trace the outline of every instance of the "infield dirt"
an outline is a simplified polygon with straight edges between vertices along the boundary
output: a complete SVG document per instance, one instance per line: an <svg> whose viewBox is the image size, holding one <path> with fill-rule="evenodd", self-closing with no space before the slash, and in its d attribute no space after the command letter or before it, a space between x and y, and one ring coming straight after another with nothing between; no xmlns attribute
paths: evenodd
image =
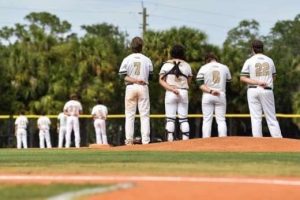
<svg viewBox="0 0 300 200"><path fill-rule="evenodd" d="M96 148L104 150L132 151L185 151L220 152L300 152L300 140L295 139L277 138L263 137L265 138L241 137L225 137L221 138L215 137L214 138L196 139L192 139L185 141L164 142L158 143L154 143L146 145L139 145L121 146L113 147L93 144L88 147L92 148Z"/></svg>

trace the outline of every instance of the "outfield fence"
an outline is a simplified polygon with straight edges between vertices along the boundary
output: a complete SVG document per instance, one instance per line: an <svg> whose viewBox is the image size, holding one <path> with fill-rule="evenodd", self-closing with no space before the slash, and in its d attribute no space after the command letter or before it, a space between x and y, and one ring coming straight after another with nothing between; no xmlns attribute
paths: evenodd
<svg viewBox="0 0 300 200"><path fill-rule="evenodd" d="M125 134L124 130L125 120L125 114L109 114L106 123L108 140L110 144L116 146L124 144ZM251 136L251 122L249 114L226 114L226 118L229 136ZM16 139L14 133L14 123L17 115L0 115L0 147L7 147L12 148L16 146ZM298 127L300 122L300 114L276 114L284 137L291 138L300 138L300 131ZM87 146L90 144L95 143L95 134L92 117L91 115L80 115L81 146ZM165 114L150 114L151 122L151 142L158 142L163 140L165 133ZM39 145L37 122L39 115L25 115L29 118L29 123L27 131L28 133L28 147L38 147ZM203 114L190 114L188 115L190 126L190 138L197 138L202 137L202 122ZM57 115L47 115L51 120L52 124L50 130L52 146L56 147L58 142L57 123ZM140 137L140 126L139 115L136 115L135 126L135 137ZM270 136L265 120L263 120L263 133L266 137ZM212 137L217 136L217 127L215 119L212 126ZM178 121L175 133L175 138L180 139ZM74 141L73 135L72 133L72 141Z"/></svg>

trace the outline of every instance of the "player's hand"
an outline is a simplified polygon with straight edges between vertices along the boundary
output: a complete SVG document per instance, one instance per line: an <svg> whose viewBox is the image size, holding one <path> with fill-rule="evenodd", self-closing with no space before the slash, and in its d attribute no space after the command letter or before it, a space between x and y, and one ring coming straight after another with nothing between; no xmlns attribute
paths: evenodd
<svg viewBox="0 0 300 200"><path fill-rule="evenodd" d="M262 81L257 81L257 85L264 88L267 86L267 83Z"/></svg>
<svg viewBox="0 0 300 200"><path fill-rule="evenodd" d="M136 84L142 85L146 85L146 82L142 80L137 79L136 82Z"/></svg>
<svg viewBox="0 0 300 200"><path fill-rule="evenodd" d="M220 92L216 90L212 90L211 94L215 96L219 96L220 94Z"/></svg>
<svg viewBox="0 0 300 200"><path fill-rule="evenodd" d="M172 87L171 91L175 94L178 95L179 95L179 90L176 88Z"/></svg>

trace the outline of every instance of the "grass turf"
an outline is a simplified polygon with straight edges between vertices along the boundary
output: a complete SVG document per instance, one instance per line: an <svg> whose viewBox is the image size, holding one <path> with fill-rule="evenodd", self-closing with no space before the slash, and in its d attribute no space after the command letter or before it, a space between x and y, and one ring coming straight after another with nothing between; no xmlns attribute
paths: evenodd
<svg viewBox="0 0 300 200"><path fill-rule="evenodd" d="M89 184L77 185L79 184L53 184L49 185L31 184L26 184L14 185L9 184L5 185L1 185L0 188L0 195L1 193L0 199L7 200L40 200L50 198L48 197L59 195L68 192L73 192L85 189L89 189L97 187L99 187L99 185ZM105 187L103 184L101 187Z"/></svg>
<svg viewBox="0 0 300 200"><path fill-rule="evenodd" d="M12 173L49 174L112 174L135 175L183 175L220 176L248 176L257 177L261 176L266 177L270 176L283 177L300 177L300 153L234 153L224 152L220 153L194 152L140 152L128 151L124 152L95 150L91 149L29 149L25 150L9 149L0 149L0 169L2 174Z"/></svg>

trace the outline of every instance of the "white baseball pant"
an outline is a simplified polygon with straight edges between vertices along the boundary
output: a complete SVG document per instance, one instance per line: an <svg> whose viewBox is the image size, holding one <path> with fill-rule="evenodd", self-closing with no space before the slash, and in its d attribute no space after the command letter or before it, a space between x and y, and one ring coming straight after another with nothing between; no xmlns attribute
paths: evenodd
<svg viewBox="0 0 300 200"><path fill-rule="evenodd" d="M189 133L190 129L189 124L187 119L188 113L188 102L189 104L188 97L188 90L184 89L178 89L179 93L178 95L170 91L166 91L165 96L165 111L167 119L166 128L166 129L168 133L168 141L172 141L174 140L174 136L173 135L175 131L175 124L176 114L178 114L179 121L180 125L180 129L183 134L182 137L183 140L188 140L189 138Z"/></svg>
<svg viewBox="0 0 300 200"><path fill-rule="evenodd" d="M66 136L66 127L60 127L59 130L59 135L58 148L62 148L63 146L63 141Z"/></svg>
<svg viewBox="0 0 300 200"><path fill-rule="evenodd" d="M276 116L274 99L274 95L272 90L266 89L259 87L255 88L248 88L247 92L247 96L248 102L251 118L252 131L253 137L262 137L262 112L265 115L269 130L272 137L277 138L282 138L282 136L278 121L277 122Z"/></svg>
<svg viewBox="0 0 300 200"><path fill-rule="evenodd" d="M72 130L74 131L75 141L75 147L78 148L80 147L80 137L79 122L79 118L76 116L69 116L67 117L66 134L66 142L65 147L68 148L70 147L71 143L71 134Z"/></svg>
<svg viewBox="0 0 300 200"><path fill-rule="evenodd" d="M213 115L215 113L217 125L218 125L218 131L219 137L226 137L227 135L227 127L225 118L226 108L226 97L225 93L221 92L219 96L215 96L207 93L203 93L202 100L203 123L202 130L202 137L205 138L211 137L211 131L212 127Z"/></svg>
<svg viewBox="0 0 300 200"><path fill-rule="evenodd" d="M101 119L95 119L94 122L94 126L96 134L96 143L98 144L102 144L106 145L108 144L107 140L106 129L106 124L105 120Z"/></svg>
<svg viewBox="0 0 300 200"><path fill-rule="evenodd" d="M47 148L52 148L51 143L50 137L49 130L40 130L39 132L39 136L40 148L45 148L45 143L46 141Z"/></svg>
<svg viewBox="0 0 300 200"><path fill-rule="evenodd" d="M17 148L20 149L22 148L22 144L23 144L23 148L27 149L27 131L25 129L19 128L18 127L16 134L17 144Z"/></svg>
<svg viewBox="0 0 300 200"><path fill-rule="evenodd" d="M150 111L150 105L149 94L148 85L143 85L133 84L131 85L127 85L126 89L125 100L125 113L126 119L125 126L126 144L131 144L133 143L134 131L134 124L135 118L136 110L137 106L139 111L140 117L141 131L142 143L147 145L150 141L150 117L149 119Z"/></svg>

